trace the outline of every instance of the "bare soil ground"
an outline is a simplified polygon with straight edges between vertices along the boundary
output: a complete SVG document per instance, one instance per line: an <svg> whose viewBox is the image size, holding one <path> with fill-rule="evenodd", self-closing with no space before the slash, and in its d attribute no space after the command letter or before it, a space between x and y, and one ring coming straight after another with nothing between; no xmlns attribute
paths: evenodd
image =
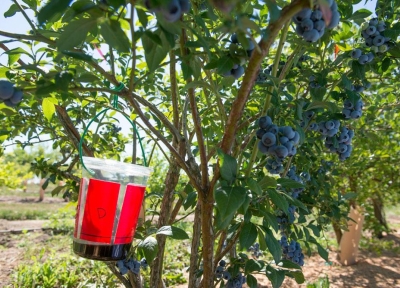
<svg viewBox="0 0 400 288"><path fill-rule="evenodd" d="M393 233L385 236L381 241L391 241L391 250L378 253L360 249L357 265L343 266L336 260L337 251L332 246L330 254L330 264L326 263L322 258L317 255L305 259L305 265L302 270L306 279L306 283L300 285L291 279L286 279L282 287L286 288L299 287L306 287L308 283L312 283L321 278L328 277L331 288L347 287L351 288L362 287L374 288L375 287L400 287L400 253L395 253L392 251L400 251L400 231L393 231ZM10 276L12 272L23 260L24 247L20 245L20 240L19 233L23 230L27 230L31 231L42 228L46 220L7 221L5 220L0 220L0 287L8 287L11 281ZM44 231L38 230L34 232L36 236L30 245L40 245L46 241L50 236ZM265 276L258 277L260 288L267 287L271 287ZM399 226L400 222L400 216L391 216L388 222ZM17 200L11 198L7 200L10 204ZM178 288L188 287L186 285L174 286ZM48 198L47 202L55 199ZM63 201L59 199L54 201Z"/></svg>

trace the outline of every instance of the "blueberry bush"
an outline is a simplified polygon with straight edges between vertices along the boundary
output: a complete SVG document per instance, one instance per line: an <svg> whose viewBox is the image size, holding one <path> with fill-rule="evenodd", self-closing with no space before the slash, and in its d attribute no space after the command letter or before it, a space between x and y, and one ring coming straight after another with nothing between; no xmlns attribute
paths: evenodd
<svg viewBox="0 0 400 288"><path fill-rule="evenodd" d="M152 167L152 155L158 151L169 165L165 175L156 175L163 183L158 191L148 189L147 197L160 197L146 214L158 214L157 224L147 221L138 229L137 239L127 260L107 265L126 287L162 287L166 237L191 240L188 287L257 287L256 273L265 275L274 287L280 287L286 277L294 278L299 284L305 281L301 270L313 248L328 261L328 250L320 240L325 226L332 222L340 229L350 205L359 202L366 205L373 192L397 182L395 167L385 167L399 158L397 148L385 151L387 143L396 146L399 133L394 122L398 106L400 44L399 1L380 0L372 10L354 10L352 6L360 1L308 0L279 1L211 0L65 0L13 0L4 18L23 16L31 28L24 35L0 30L0 46L9 61L0 67L0 118L4 125L0 133L0 141L11 140L23 134L27 140L15 140L22 148L41 141L45 135L49 136L55 149L61 152L63 159L54 164L44 160L34 163L34 169L49 175L50 180L65 179L73 191L77 192L79 160L77 151L81 133L100 110L110 108L88 133L82 148L85 155L142 163L136 145L129 157L123 156L127 146L137 140L134 133L122 133L120 120L116 116L117 109L137 125ZM178 210L193 215L193 230L185 231L176 226ZM391 174L381 170L380 185L373 186L369 181L383 165ZM149 284L140 280L140 269L148 266L150 270ZM10 41L19 41L19 48L9 48ZM385 199L384 192L380 190L380 200ZM354 180L360 188L354 189Z"/></svg>

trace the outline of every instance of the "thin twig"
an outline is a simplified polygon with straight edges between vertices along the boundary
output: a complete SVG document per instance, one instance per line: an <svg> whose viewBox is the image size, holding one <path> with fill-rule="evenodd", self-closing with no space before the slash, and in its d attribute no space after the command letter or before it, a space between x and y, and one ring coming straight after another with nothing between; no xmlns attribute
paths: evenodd
<svg viewBox="0 0 400 288"><path fill-rule="evenodd" d="M12 0L14 3L18 8L25 18L35 34L37 33L37 30L33 23L29 18L25 11L22 7L17 1L18 0Z"/></svg>

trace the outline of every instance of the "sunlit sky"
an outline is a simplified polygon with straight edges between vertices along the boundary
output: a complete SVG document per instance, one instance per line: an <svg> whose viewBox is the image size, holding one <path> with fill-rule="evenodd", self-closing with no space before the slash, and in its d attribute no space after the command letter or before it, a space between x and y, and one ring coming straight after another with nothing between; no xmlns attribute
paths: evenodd
<svg viewBox="0 0 400 288"><path fill-rule="evenodd" d="M6 12L13 2L10 0L0 0L1 3L0 8L0 31L5 31L14 33L25 34L31 29L29 25L21 13L17 12L13 17L7 18L4 17L4 12ZM370 1L362 1L356 5L354 5L354 10L365 8L372 11L375 9L376 3L377 0ZM0 48L0 64L6 64L8 59L6 55L3 55L4 50L3 52ZM11 49L19 47L21 44L17 42L6 43L7 47ZM32 21L35 22L33 11L27 10L26 12ZM0 36L0 41L8 40L10 39ZM20 0L18 1L21 3L24 3ZM11 147L6 151L10 151ZM125 127L122 128L125 130Z"/></svg>

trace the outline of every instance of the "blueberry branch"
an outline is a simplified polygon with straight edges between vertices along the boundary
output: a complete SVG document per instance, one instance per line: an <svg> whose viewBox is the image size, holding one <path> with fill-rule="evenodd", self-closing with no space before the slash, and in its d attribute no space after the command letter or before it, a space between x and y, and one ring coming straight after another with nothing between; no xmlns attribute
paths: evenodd
<svg viewBox="0 0 400 288"><path fill-rule="evenodd" d="M23 15L25 19L26 19L28 23L31 27L34 33L36 34L37 32L37 30L35 26L29 18L25 11L22 7L18 2L17 0L12 0L14 3L18 8Z"/></svg>
<svg viewBox="0 0 400 288"><path fill-rule="evenodd" d="M193 87L188 89L188 94L190 102L190 106L192 114L198 145L200 156L200 160L201 178L202 188L208 187L209 183L208 174L207 159L207 155L205 146L204 137L201 125L201 121L199 113L198 114L197 103L195 97L195 92ZM185 46L187 40L187 36L186 32L183 28L182 30L180 42L182 54L183 56L187 56L188 52ZM185 80L188 83L192 82L192 76ZM199 192L204 191L203 189L199 190Z"/></svg>

